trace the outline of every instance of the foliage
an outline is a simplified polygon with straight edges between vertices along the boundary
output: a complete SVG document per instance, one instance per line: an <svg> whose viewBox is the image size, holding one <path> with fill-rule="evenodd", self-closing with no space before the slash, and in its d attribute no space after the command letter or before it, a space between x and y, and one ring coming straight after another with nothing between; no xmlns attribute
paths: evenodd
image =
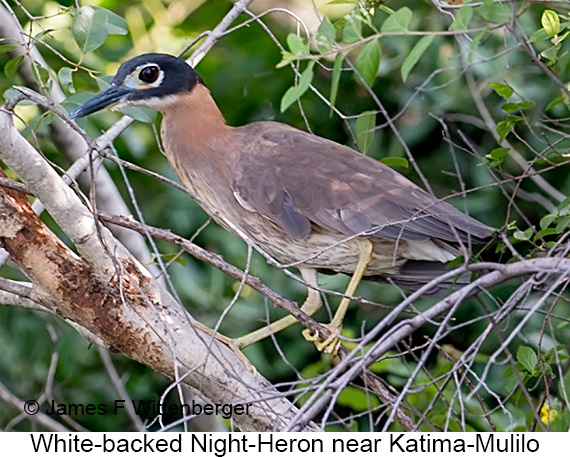
<svg viewBox="0 0 570 457"><path fill-rule="evenodd" d="M284 122L351 146L395 168L404 175L499 231L493 246L474 255L504 265L539 257L568 258L569 182L567 167L569 146L570 16L566 2L498 1L433 3L404 0L391 2L334 2L343 12L322 14L318 20L308 16L256 10L255 2L196 67L232 126L267 118ZM503 282L420 329L382 355L370 368L387 384L401 392L404 404L421 413L414 418L421 430L563 430L570 424L569 377L567 369L569 330L567 280L550 279L545 271ZM38 47L50 70L34 65L32 73L40 93L47 96L56 83L66 94L59 106L69 111L87 99L86 92L102 89L121 61L146 51L177 53L216 26L233 4L224 0L151 2L104 0L82 3L27 0L11 7L25 33L21 36L2 36L0 43L0 90L7 101L17 94L12 87L26 84L21 73L27 62L16 51ZM6 350L0 358L0 383L22 400L42 395L61 403L106 403L118 396L98 353L60 319L8 306L0 308L0 342ZM146 224L168 228L223 256L230 263L246 269L283 295L301 303L307 290L255 253L248 259L246 245L213 224L202 229L208 217L188 196L146 175L105 162L126 201L141 208ZM182 302L198 320L212 327L222 318L220 331L236 337L282 315L254 291L183 253L181 262L169 262L169 275ZM332 369L333 363L302 339L298 325L275 337L282 352L277 356L274 340L260 343L244 351L260 372L286 392L304 405ZM333 416L324 417L329 430L401 430L377 395L356 381L338 390ZM159 152L156 132L160 119L139 110L127 113L145 122L132 124L115 142L117 155L173 179L173 173ZM358 293L372 302L353 304L346 323L349 350L403 300L400 292L390 285L362 283ZM16 109L22 129L56 167L66 169L72 159L62 156L49 128L54 116L22 102ZM115 354L114 363L130 396L139 400L160 398L170 384L167 379ZM69 427L118 431L134 427L127 417L80 416ZM13 406L0 407L1 427L29 431L33 426ZM105 112L80 123L94 137L111 126L122 114ZM429 309L435 300L419 299L407 306L394 323ZM321 284L327 290L343 290L347 278L322 276ZM175 247L159 241L157 258L171 260L179 254ZM2 268L3 278L26 279L8 263ZM339 297L326 296L333 309ZM170 392L167 401L178 402L176 392ZM43 220L57 231L48 214ZM317 319L328 321L325 311Z"/></svg>

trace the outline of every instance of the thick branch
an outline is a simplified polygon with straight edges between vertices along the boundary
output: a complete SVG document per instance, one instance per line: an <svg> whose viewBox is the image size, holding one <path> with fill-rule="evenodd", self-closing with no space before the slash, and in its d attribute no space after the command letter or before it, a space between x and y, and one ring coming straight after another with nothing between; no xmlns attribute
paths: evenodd
<svg viewBox="0 0 570 457"><path fill-rule="evenodd" d="M48 211L77 247L81 258L76 255L45 227L33 212L24 195L12 190L3 190L0 200L0 238L5 248L43 297L42 301L56 313L83 326L108 344L131 358L186 384L212 403L252 403L249 416L234 416L235 424L243 430L264 430L283 429L297 409L259 375L250 374L231 349L192 326L193 320L162 286L156 283L144 269L104 227L99 227L88 210L45 161L17 131L8 112L0 110L0 157L42 202ZM315 430L313 425L306 430Z"/></svg>

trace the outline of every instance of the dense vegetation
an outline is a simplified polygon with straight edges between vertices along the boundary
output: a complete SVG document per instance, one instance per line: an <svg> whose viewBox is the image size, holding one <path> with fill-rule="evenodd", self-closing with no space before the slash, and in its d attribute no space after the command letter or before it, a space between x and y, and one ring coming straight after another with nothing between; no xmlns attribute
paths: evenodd
<svg viewBox="0 0 570 457"><path fill-rule="evenodd" d="M498 230L493 242L473 252L474 259L509 266L475 298L462 299L381 354L371 368L385 383L421 430L567 430L570 425L567 276L554 267L556 260L566 260L570 203L568 170L570 98L570 9L567 2L495 1L472 2L403 0L386 2L347 1L325 2L292 2L288 10L273 8L271 2L251 2L247 11L219 32L214 46L192 60L231 126L271 118L346 144L388 164L429 191ZM2 18L14 16L22 29L15 35L1 27L0 88L6 103L19 94L12 86L33 86L25 71L31 64L23 57L36 47L50 70L34 65L35 91L52 98L54 84L62 87L66 98L55 102L68 112L103 87L122 61L145 52L192 53L233 7L229 1L103 1L83 3L26 0L3 9ZM60 318L15 306L0 307L0 427L25 431L36 427L9 397L82 404L106 404L117 398L119 386L134 400L158 400L170 387L170 379L120 355L96 350ZM250 273L286 297L302 303L307 289L255 252L249 259L247 245L208 220L206 213L184 193L154 178L106 159L104 165L130 209L148 225L170 229ZM181 301L196 320L236 337L284 314L256 291L164 241L156 240L155 264L159 255ZM297 405L305 404L334 367L334 362L303 339L298 325L244 351L255 367ZM330 430L398 430L404 427L389 414L393 411L358 379L335 392L332 409L311 410L316 421L323 420ZM438 301L420 298L407 302L395 322L386 320L393 308L402 303L403 292L390 285L362 283L358 291L365 303L352 303L345 325L348 349L378 325L392 325L422 314ZM133 109L127 113L137 119L116 140L111 154L175 180L158 144L159 115ZM50 126L55 115L27 101L16 106L20 131L62 173L74 160L63 154ZM71 429L126 430L138 427L130 416L120 415L78 415L62 423ZM94 138L108 129L124 114L105 111L79 123ZM343 291L349 278L323 275L320 283L325 290ZM7 261L2 268L3 278L27 281L14 265ZM148 426L153 430L180 418L165 416ZM65 237L46 212L41 219L66 241ZM172 388L165 401L178 403L180 394ZM327 294L333 313L339 297ZM316 320L329 321L328 311L321 311ZM82 191L93 199L89 186Z"/></svg>

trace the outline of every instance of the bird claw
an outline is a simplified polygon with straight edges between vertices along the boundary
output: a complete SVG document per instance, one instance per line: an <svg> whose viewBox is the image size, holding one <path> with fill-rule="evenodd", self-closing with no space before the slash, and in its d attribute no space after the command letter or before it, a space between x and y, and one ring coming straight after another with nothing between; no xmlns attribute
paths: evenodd
<svg viewBox="0 0 570 457"><path fill-rule="evenodd" d="M322 340L320 339L318 331L314 331L310 329L305 329L302 333L306 340L314 342L316 347L320 352L324 352L331 355L337 355L340 345L340 336L342 331L343 330L336 325L332 324L321 324L329 330L330 334L326 339Z"/></svg>
<svg viewBox="0 0 570 457"><path fill-rule="evenodd" d="M234 341L230 339L227 341L222 340L229 348L240 360L244 365L247 371L251 373L255 376L258 373L256 368L243 353L239 347L232 342Z"/></svg>
<svg viewBox="0 0 570 457"><path fill-rule="evenodd" d="M255 376L257 374L257 370L251 363L241 350L242 347L244 347L238 340L230 338L220 333L215 332L211 329L204 325L196 321L195 326L216 339L227 346L239 359L244 365L247 371L251 373Z"/></svg>

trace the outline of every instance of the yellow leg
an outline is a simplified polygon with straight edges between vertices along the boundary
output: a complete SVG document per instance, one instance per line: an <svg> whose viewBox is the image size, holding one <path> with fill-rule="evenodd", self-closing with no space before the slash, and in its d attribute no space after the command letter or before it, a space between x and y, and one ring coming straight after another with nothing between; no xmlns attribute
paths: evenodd
<svg viewBox="0 0 570 457"><path fill-rule="evenodd" d="M246 347L270 336L298 322L293 316L289 315L271 324L238 338L229 340L229 344L240 350ZM300 267L299 269L304 280L309 285L307 298L300 309L310 316L316 313L322 306L320 294L316 289L317 285L317 270Z"/></svg>
<svg viewBox="0 0 570 457"><path fill-rule="evenodd" d="M338 350L340 342L339 338L342 332L342 323L350 303L350 297L355 295L356 290L371 260L373 251L373 244L367 239L357 239L357 243L359 252L359 259L355 270L348 285L343 298L330 324L325 325L330 331L330 336L324 340L320 340L318 334L315 334L308 329L304 330L303 334L307 340L314 341L318 350L331 354L335 354Z"/></svg>
<svg viewBox="0 0 570 457"><path fill-rule="evenodd" d="M235 347L232 343L233 340L222 334L214 331L200 322L195 322L194 326L202 331L207 334L211 336L225 344L235 353L245 366L248 371L252 373L256 373L256 369L242 352L239 348Z"/></svg>
<svg viewBox="0 0 570 457"><path fill-rule="evenodd" d="M233 339L219 333L215 333L207 327L197 323L197 326L206 332L225 344L239 357L250 372L255 372L255 369L244 355L241 350L246 347L270 336L298 322L293 316L290 315L280 319L273 323L241 337ZM320 294L316 289L318 285L317 280L317 270L299 267L299 269L304 280L309 287L307 297L300 309L310 316L316 313L322 306Z"/></svg>

